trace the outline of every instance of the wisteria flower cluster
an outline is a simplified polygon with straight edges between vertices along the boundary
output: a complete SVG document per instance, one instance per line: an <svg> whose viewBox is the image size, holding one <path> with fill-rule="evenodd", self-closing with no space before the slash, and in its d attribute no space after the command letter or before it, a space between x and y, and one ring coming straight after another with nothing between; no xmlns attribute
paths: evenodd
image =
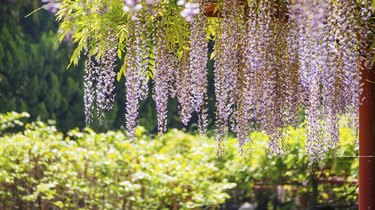
<svg viewBox="0 0 375 210"><path fill-rule="evenodd" d="M59 2L55 0L40 0L46 5L43 5L43 9L47 10L49 13L54 14L57 12L61 5L61 2Z"/></svg>
<svg viewBox="0 0 375 210"><path fill-rule="evenodd" d="M237 40L239 33L236 21L238 13L236 9L237 7L236 1L231 2L229 1L225 1L223 15L223 19L221 25L220 37L217 38L216 48L215 50L217 54L216 57L217 59L215 63L215 84L216 104L217 110L216 117L218 141L219 148L222 153L222 142L223 136L227 133L229 126L233 121L231 117L234 107L235 95L235 91L238 75L238 55L236 47Z"/></svg>
<svg viewBox="0 0 375 210"><path fill-rule="evenodd" d="M368 18L372 16L369 1L347 0L287 0L282 2L271 0L254 1L230 0L220 1L218 18L211 26L205 13L205 1L197 0L159 1L125 0L118 4L114 1L107 2L101 14L92 17L103 15L103 19L96 19L101 25L101 21L113 21L112 26L117 30L98 31L106 34L87 42L94 46L96 42L100 43L99 51L86 49L87 57L84 80L84 94L86 121L87 125L93 121L94 105L98 114L99 123L103 123L104 111L113 108L114 71L117 47L124 53L124 69L119 72L125 75L126 97L126 128L129 138L133 139L138 115L139 103L148 96L148 77L153 78L152 96L156 105L159 133L165 132L168 124L168 98L177 98L181 123L187 126L193 116L198 116L199 132L204 133L207 127L208 75L207 65L208 55L207 33L209 32L214 40L214 82L216 105L215 120L219 154L223 154L224 143L222 138L229 132L237 133L239 150L242 154L243 145L252 142L250 133L255 130L264 131L269 137L269 152L273 155L282 155L287 135L285 126L298 126L302 115L306 120L306 148L311 161L318 161L323 158L326 151L336 146L339 139L339 118L343 113L348 116L353 127L358 126L358 109L361 99L361 69L369 67L370 31ZM63 19L65 31L74 30L73 38L82 42L88 38L84 36L91 33L83 25L88 24L86 18L79 26L69 19ZM61 16L74 10L69 10L70 3L63 2ZM72 16L77 15L82 10L95 8L95 3L76 11ZM122 14L116 17L116 12L110 13L112 9Z"/></svg>
<svg viewBox="0 0 375 210"><path fill-rule="evenodd" d="M200 12L200 8L199 3L192 3L190 2L186 3L185 0L178 0L177 4L180 6L184 6L184 8L180 13L180 14L185 20L189 22L193 20L193 17L199 13Z"/></svg>
<svg viewBox="0 0 375 210"><path fill-rule="evenodd" d="M132 12L136 12L141 9L142 9L142 5L140 1L141 0L125 0L125 4L123 8L123 10L130 13Z"/></svg>
<svg viewBox="0 0 375 210"><path fill-rule="evenodd" d="M207 123L207 112L205 104L207 96L207 59L208 47L206 37L206 18L204 15L202 10L198 15L194 16L191 22L190 27L191 32L190 37L190 66L191 82L190 86L192 87L191 94L194 111L198 114L199 120L199 129L200 133L204 133L206 129Z"/></svg>
<svg viewBox="0 0 375 210"><path fill-rule="evenodd" d="M106 53L100 56L98 55L92 57L88 52L88 48L85 53L88 58L85 63L84 88L84 99L86 122L89 125L93 120L93 104L96 100L96 105L98 121L101 126L104 122L104 111L113 109L114 103L114 96L113 92L115 87L114 84L116 74L114 69L117 58L117 42L116 37L113 33L113 30L109 29L108 32L109 33L106 40L106 46L105 44Z"/></svg>
<svg viewBox="0 0 375 210"><path fill-rule="evenodd" d="M222 20L216 40L215 53L215 87L217 112L216 116L217 132L220 147L222 137L230 130L237 133L240 153L244 143L251 141L248 136L250 129L264 130L270 137L269 144L269 153L276 155L282 155L286 133L283 128L289 125L296 126L299 109L304 108L307 123L306 144L308 153L312 161L319 161L329 149L334 148L338 141L339 135L338 119L340 114L347 114L355 127L358 123L358 111L361 90L360 79L360 43L365 37L361 38L358 23L356 16L361 10L361 5L354 1L346 1L300 0L289 2L284 8L270 0L249 3L247 24L242 23L243 18L238 18L244 14L238 1L223 1ZM248 28L241 28L244 24Z"/></svg>
<svg viewBox="0 0 375 210"><path fill-rule="evenodd" d="M134 136L134 131L137 125L138 110L139 106L139 102L144 99L147 91L147 86L146 67L143 63L146 58L146 52L144 46L145 40L140 39L145 33L144 26L137 15L132 22L129 28L130 32L127 44L127 53L125 58L126 62L126 80L125 84L126 88L126 128L128 137L132 140Z"/></svg>

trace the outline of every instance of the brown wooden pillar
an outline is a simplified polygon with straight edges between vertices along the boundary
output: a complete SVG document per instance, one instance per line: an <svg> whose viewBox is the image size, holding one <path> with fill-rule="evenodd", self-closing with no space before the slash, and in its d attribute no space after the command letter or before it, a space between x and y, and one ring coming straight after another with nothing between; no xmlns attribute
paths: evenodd
<svg viewBox="0 0 375 210"><path fill-rule="evenodd" d="M362 81L364 85L363 95L364 99L360 107L359 122L359 210L375 210L375 67L371 70L364 70L362 73Z"/></svg>

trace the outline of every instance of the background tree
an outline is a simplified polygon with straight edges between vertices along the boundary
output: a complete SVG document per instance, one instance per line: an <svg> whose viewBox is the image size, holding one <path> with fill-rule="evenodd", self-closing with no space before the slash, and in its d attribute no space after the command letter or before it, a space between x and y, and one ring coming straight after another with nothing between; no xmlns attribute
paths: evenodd
<svg viewBox="0 0 375 210"><path fill-rule="evenodd" d="M30 0L26 1L5 1L0 2L0 22L1 20L0 32L0 112L13 111L26 111L31 113L32 118L39 118L44 120L51 119L58 120L57 125L64 130L77 126L84 127L83 116L79 110L82 110L82 87L81 82L75 79L81 75L81 65L71 69L69 72L65 70L68 62L72 47L70 44L65 43L58 45L55 33L57 29L57 24L49 13L43 10L25 18L28 13L41 6L41 1Z"/></svg>

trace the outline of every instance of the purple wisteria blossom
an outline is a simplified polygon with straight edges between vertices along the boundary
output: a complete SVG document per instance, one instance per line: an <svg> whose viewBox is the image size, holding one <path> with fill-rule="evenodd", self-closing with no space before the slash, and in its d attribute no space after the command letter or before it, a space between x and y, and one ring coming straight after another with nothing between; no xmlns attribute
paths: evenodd
<svg viewBox="0 0 375 210"><path fill-rule="evenodd" d="M178 77L178 73L182 70L180 70L179 62L177 56L176 57L174 53L168 53L167 56L167 60L166 58L167 63L166 64L168 69L169 85L169 94L171 98L176 98L178 94L178 85L177 81Z"/></svg>
<svg viewBox="0 0 375 210"><path fill-rule="evenodd" d="M259 64L257 69L259 86L261 88L257 99L258 103L257 109L258 119L263 123L263 127L267 134L271 136L269 142L269 151L273 154L278 154L279 149L276 136L279 136L278 126L280 125L279 119L277 119L276 106L277 97L276 78L276 69L274 63L276 59L275 51L275 37L276 35L274 30L275 24L273 18L272 9L272 1L268 0L266 1L262 1L259 6L260 10L258 15L259 33L259 49L260 57Z"/></svg>
<svg viewBox="0 0 375 210"><path fill-rule="evenodd" d="M123 10L129 13L137 12L138 11L142 9L142 5L140 0L124 0L125 4L123 7Z"/></svg>
<svg viewBox="0 0 375 210"><path fill-rule="evenodd" d="M43 4L44 3L46 4L44 5L43 5L43 9L44 9L51 13L51 14L55 14L57 12L61 5L61 3L56 0L41 0Z"/></svg>
<svg viewBox="0 0 375 210"><path fill-rule="evenodd" d="M176 73L178 74L176 76L177 94L179 105L179 112L181 120L184 125L187 125L191 117L193 110L192 100L191 93L192 92L191 71L189 59L189 53L187 53L187 51L182 52L184 53L182 59L180 63L180 71Z"/></svg>
<svg viewBox="0 0 375 210"><path fill-rule="evenodd" d="M85 49L85 54L87 57L85 64L84 87L84 96L85 108L86 124L89 125L93 120L93 115L92 113L93 109L94 101L96 101L96 106L98 121L101 126L104 122L104 111L109 110L113 108L114 100L114 83L116 74L114 69L117 56L117 40L112 29L108 30L108 34L109 33L105 42L106 53L100 56L98 54L90 55L88 49Z"/></svg>
<svg viewBox="0 0 375 210"><path fill-rule="evenodd" d="M84 86L84 102L85 112L84 110L85 116L85 121L86 125L90 125L93 121L93 106L95 98L95 90L94 86L95 80L94 71L95 65L91 59L89 56L85 63Z"/></svg>
<svg viewBox="0 0 375 210"><path fill-rule="evenodd" d="M161 27L157 29L154 38L154 48L155 50L154 54L155 58L154 77L154 93L153 97L156 104L156 108L158 120L158 132L162 133L166 132L167 127L167 110L169 91L169 77L168 64L166 60L167 56L167 48L165 39L164 34L165 33L164 28Z"/></svg>
<svg viewBox="0 0 375 210"><path fill-rule="evenodd" d="M206 38L206 18L202 11L198 15L194 16L191 22L190 27L191 32L190 37L190 63L191 83L192 91L191 89L192 101L195 112L199 115L199 129L201 133L204 133L206 129L206 121L205 117L206 113L205 106L205 101L207 97L207 62L208 56L207 54L208 50L208 46Z"/></svg>
<svg viewBox="0 0 375 210"><path fill-rule="evenodd" d="M322 150L323 144L321 135L322 131L322 127L320 103L321 90L320 87L322 79L322 68L324 68L326 59L324 38L325 32L324 28L329 4L324 1L299 1L290 8L294 11L290 13L296 17L294 17L299 29L299 52L300 74L300 80L306 96L307 96L306 105L306 116L307 122L306 145L308 154L313 161L317 161L320 157L323 157L324 151Z"/></svg>
<svg viewBox="0 0 375 210"><path fill-rule="evenodd" d="M239 152L243 155L243 145L251 141L250 132L256 130L265 132L269 137L268 147L270 155L282 155L289 129L284 129L289 126L298 127L300 112L305 110L306 128L306 150L311 162L321 161L327 151L335 147L339 140L339 117L344 113L349 119L350 126L358 128L358 110L362 90L360 69L367 68L370 64L368 52L371 32L368 19L371 15L371 9L367 1L345 0L287 0L284 8L271 0L251 1L246 9L240 0L223 0L217 29L215 33L214 72L216 103L216 121L218 145L218 154L223 156L224 138L230 130L235 132L238 139ZM207 57L208 49L206 37L207 21L203 9L203 1L197 0L188 1L182 0L177 1L177 5L184 8L180 13L189 23L185 25L190 31L189 36L184 36L183 44L167 41L169 29L163 18L143 18L154 12L146 9L141 17L137 12L143 6L150 8L159 1L124 0L124 10L131 13L132 18L127 22L126 71L126 128L128 136L133 139L136 126L140 101L148 96L148 73L154 79L153 96L156 106L159 133L165 133L167 126L168 97L176 98L182 124L187 125L194 111L198 117L199 132L204 133L207 126ZM85 64L84 93L86 124L92 123L95 101L99 124L103 123L104 111L113 107L114 73L113 69L116 58L117 40L113 31L110 30L105 39L105 45L85 52L88 59ZM101 52L101 48L105 48L105 53Z"/></svg>
<svg viewBox="0 0 375 210"><path fill-rule="evenodd" d="M109 29L109 34L107 37L107 41L106 48L108 49L104 55L102 56L100 66L101 64L101 74L103 75L104 87L103 86L105 108L106 110L110 110L113 108L114 104L114 99L115 95L113 93L115 87L114 84L116 75L115 70L115 64L117 56L117 41L113 31Z"/></svg>
<svg viewBox="0 0 375 210"><path fill-rule="evenodd" d="M239 35L237 38L237 42L239 43L238 50L238 54L239 58L238 60L237 67L239 70L236 87L235 96L235 104L234 119L235 121L234 132L236 132L238 140L238 148L241 155L243 155L243 145L250 140L247 137L249 133L249 126L251 118L254 117L253 102L253 94L254 88L253 84L254 75L251 67L251 63L246 61L248 57L249 59L254 46L251 46L253 41L251 36L256 34L246 35L245 20L239 18L238 22L239 30ZM248 20L249 33L255 32L251 28L251 24L255 21ZM253 8L251 4L250 10L253 11L254 6Z"/></svg>
<svg viewBox="0 0 375 210"><path fill-rule="evenodd" d="M224 1L223 13L223 17L220 34L215 43L216 60L214 66L215 69L214 74L215 78L216 110L216 120L218 140L219 150L219 154L222 153L222 140L228 131L230 125L234 131L235 127L233 117L232 117L235 100L235 89L237 81L238 71L237 63L239 59L237 55L236 45L239 34L239 27L236 27L236 21L238 13L236 9L237 7L237 1L229 1Z"/></svg>
<svg viewBox="0 0 375 210"><path fill-rule="evenodd" d="M298 57L299 55L299 33L298 26L293 18L288 19L288 24L286 38L286 52L284 52L283 60L284 64L283 68L284 76L283 80L285 80L284 87L286 92L285 98L285 102L283 106L284 121L283 126L291 125L295 127L299 124L297 119L299 108L303 106L304 100L304 93L302 85L299 81L300 81L299 61ZM291 15L288 11L289 17Z"/></svg>
<svg viewBox="0 0 375 210"><path fill-rule="evenodd" d="M106 53L100 56L96 56L95 58L97 65L95 68L95 75L97 79L96 84L96 93L97 111L99 124L102 125L104 122L104 111L113 109L114 102L114 93L113 95L114 87L114 83L116 75L114 68L115 68L115 64L117 56L117 49L116 36L112 33L114 33L112 29L108 30L108 34L106 42Z"/></svg>
<svg viewBox="0 0 375 210"><path fill-rule="evenodd" d="M127 134L132 142L134 138L134 134L137 124L139 101L145 99L146 94L148 89L143 86L147 86L147 80L145 75L146 67L144 64L146 49L142 43L146 41L140 38L145 35L144 25L140 21L139 17L136 15L132 23L130 32L128 36L126 60L126 80L125 84L126 88L126 126Z"/></svg>
<svg viewBox="0 0 375 210"><path fill-rule="evenodd" d="M184 7L184 8L180 13L180 14L185 20L189 22L193 20L193 17L199 13L200 11L199 3L189 3L191 2L186 3L183 1L178 1L178 5L183 5Z"/></svg>

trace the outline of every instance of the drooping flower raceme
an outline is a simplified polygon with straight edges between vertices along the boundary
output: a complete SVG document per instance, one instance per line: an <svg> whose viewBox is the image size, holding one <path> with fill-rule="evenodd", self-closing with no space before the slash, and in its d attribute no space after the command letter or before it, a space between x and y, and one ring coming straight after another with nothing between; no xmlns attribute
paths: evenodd
<svg viewBox="0 0 375 210"><path fill-rule="evenodd" d="M43 5L43 9L47 10L49 13L54 14L57 12L61 5L61 3L60 2L56 2L56 0L41 0L43 4L44 3L46 4L44 5Z"/></svg>
<svg viewBox="0 0 375 210"><path fill-rule="evenodd" d="M154 93L153 97L156 104L156 108L158 120L158 131L163 134L167 128L167 110L169 91L169 77L170 75L166 58L168 58L167 53L168 51L164 35L165 31L162 27L157 28L154 38L154 50L155 58L154 81Z"/></svg>
<svg viewBox="0 0 375 210"><path fill-rule="evenodd" d="M190 35L190 60L191 86L192 88L191 93L194 110L198 115L199 119L199 129L201 133L204 133L206 128L206 112L205 101L207 97L207 73L208 45L206 39L206 18L203 13L203 9L201 12L195 16L193 18L190 25L191 34Z"/></svg>
<svg viewBox="0 0 375 210"><path fill-rule="evenodd" d="M323 157L322 142L321 138L322 128L320 102L321 90L320 88L322 76L321 71L325 64L326 57L324 51L325 51L324 34L325 34L324 27L324 23L327 13L328 4L324 1L305 1L299 3L296 6L299 10L298 22L300 30L300 59L301 83L306 92L308 98L306 106L307 132L306 136L307 144L306 143L308 153L313 160L320 157Z"/></svg>
<svg viewBox="0 0 375 210"><path fill-rule="evenodd" d="M84 96L85 108L86 124L90 124L93 120L93 115L92 111L93 109L94 101L96 101L96 106L98 121L101 126L104 122L104 111L113 109L114 102L114 94L113 92L115 87L114 84L116 74L115 73L115 68L117 44L116 36L114 36L114 32L110 29L107 36L105 48L107 53L100 56L98 54L94 55L89 55L87 48L85 53L87 57L85 64L84 87Z"/></svg>
<svg viewBox="0 0 375 210"><path fill-rule="evenodd" d="M180 62L180 71L178 71L176 76L177 94L179 105L179 111L181 120L184 125L187 125L191 117L191 115L194 109L193 106L191 94L192 93L191 70L190 66L189 53L186 51L184 51L184 56L182 56L182 60Z"/></svg>
<svg viewBox="0 0 375 210"><path fill-rule="evenodd" d="M248 137L250 125L250 121L254 118L254 84L254 74L253 67L248 60L252 59L255 54L253 53L255 49L255 39L254 39L256 35L254 29L254 24L255 22L253 18L248 18L248 28L246 28L245 19L238 19L238 34L236 38L238 44L238 50L237 54L238 58L237 69L238 67L237 83L235 89L235 107L234 116L235 124L233 128L237 135L239 151L242 156L243 149L243 145L249 141ZM253 3L249 9L249 16L255 15L254 10Z"/></svg>
<svg viewBox="0 0 375 210"><path fill-rule="evenodd" d="M141 84L145 82L144 76L145 66L143 65L145 57L144 52L145 48L143 48L142 42L141 38L144 26L141 24L140 20L137 15L136 15L130 26L130 33L128 39L127 45L126 64L126 80L125 84L126 90L126 113L125 117L126 121L126 128L128 137L133 141L135 129L136 129L137 123L139 104L140 100L144 98L145 91Z"/></svg>
<svg viewBox="0 0 375 210"><path fill-rule="evenodd" d="M99 124L102 125L104 121L104 111L107 110L107 111L112 109L114 104L114 93L113 95L114 87L114 83L116 75L115 70L115 65L117 54L117 47L116 38L111 29L107 31L109 33L107 37L105 49L107 49L105 54L95 57L96 62L98 66L95 66L95 75L97 79L96 82L96 101Z"/></svg>
<svg viewBox="0 0 375 210"><path fill-rule="evenodd" d="M185 20L189 22L193 20L193 17L199 13L200 12L199 3L192 3L188 2L190 3L179 3L180 5L184 5L184 9L180 12L180 14Z"/></svg>
<svg viewBox="0 0 375 210"><path fill-rule="evenodd" d="M94 71L95 65L92 60L89 56L85 62L84 86L84 102L85 112L84 110L85 116L85 121L86 125L90 125L93 121L93 106L95 99L95 91L94 84L96 81Z"/></svg>
<svg viewBox="0 0 375 210"><path fill-rule="evenodd" d="M125 4L123 7L123 10L129 13L137 12L138 10L142 9L142 5L140 1L141 0L124 0Z"/></svg>
<svg viewBox="0 0 375 210"><path fill-rule="evenodd" d="M114 92L115 85L114 85L116 73L115 72L115 65L117 53L117 48L116 37L111 30L110 33L107 38L107 43L106 48L108 49L106 53L102 56L101 61L101 73L103 76L104 85L103 89L104 97L105 108L106 110L110 110L113 108L114 104L114 98L115 96L113 92Z"/></svg>
<svg viewBox="0 0 375 210"><path fill-rule="evenodd" d="M231 126L233 130L235 129L233 117L233 110L235 101L235 90L238 74L238 68L237 63L239 59L237 55L236 42L239 35L239 29L236 22L238 13L235 8L237 8L237 1L229 1L224 1L223 19L221 23L221 28L215 43L216 59L214 66L215 70L214 72L215 80L216 107L216 123L217 127L219 151L222 150L222 140L224 135L228 132L229 126Z"/></svg>

